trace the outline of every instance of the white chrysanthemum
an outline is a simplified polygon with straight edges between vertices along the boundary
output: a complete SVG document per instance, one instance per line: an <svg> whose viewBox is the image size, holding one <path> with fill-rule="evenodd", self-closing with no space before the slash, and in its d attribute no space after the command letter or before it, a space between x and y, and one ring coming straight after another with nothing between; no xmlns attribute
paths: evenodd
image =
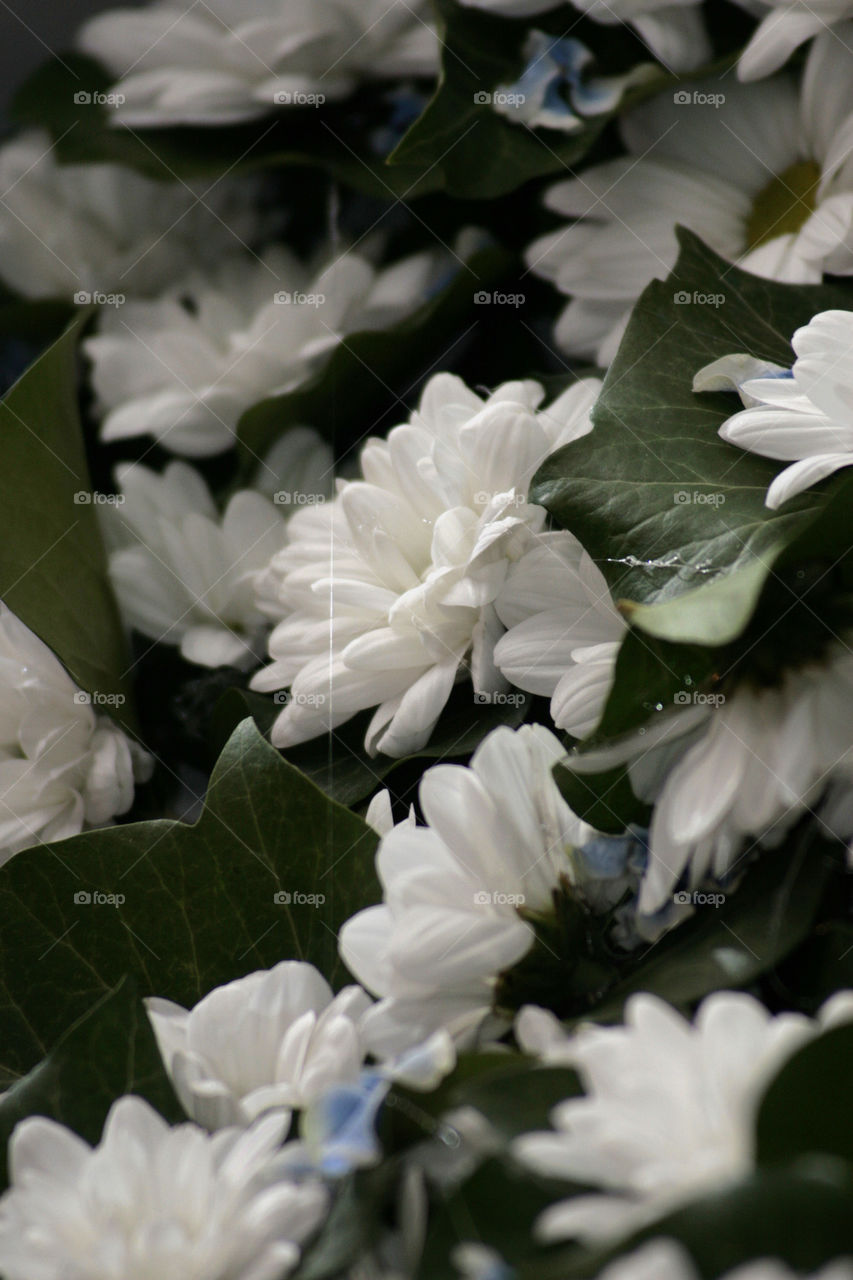
<svg viewBox="0 0 853 1280"><path fill-rule="evenodd" d="M105 715L95 714L90 694L80 691L50 649L6 607L0 604L0 862L29 845L72 837L86 827L103 826L132 806L135 779L142 782L151 775L151 760Z"/></svg>
<svg viewBox="0 0 853 1280"><path fill-rule="evenodd" d="M292 686L292 699L273 727L272 742L283 747L310 739L368 708L378 707L366 733L367 750L401 757L425 744L457 679L468 666L476 693L485 699L508 686L492 662L494 646L503 630L495 607L510 566L537 545L545 519L545 509L527 502L527 489L537 467L555 448L590 431L589 409L601 384L594 378L577 383L545 410L538 410L545 393L535 381L506 383L483 401L457 377L439 373L429 381L411 421L392 429L387 440L371 439L360 453L363 481L341 482L334 503L296 514L289 526L289 544L272 560L271 573L279 577L282 620L268 645L274 664L254 677L252 687L266 692Z"/></svg>
<svg viewBox="0 0 853 1280"><path fill-rule="evenodd" d="M248 1131L228 1130L212 1137L191 1123L171 1128L143 1099L127 1095L114 1104L107 1118L100 1144L94 1149L62 1125L41 1117L26 1119L15 1130L10 1143L10 1188L0 1200L0 1270L7 1280L147 1280L156 1277L185 1280L278 1280L298 1262L301 1244L319 1224L326 1209L326 1192L316 1183L301 1185L283 1179L275 1169L284 1127L281 1117L267 1116Z"/></svg>
<svg viewBox="0 0 853 1280"><path fill-rule="evenodd" d="M555 724L578 738L587 736L597 724L612 683L613 667L627 626L613 604L605 579L576 538L566 531L543 535L541 545L510 569L496 609L507 631L495 647L495 663L511 684L535 694L551 697L550 713Z"/></svg>
<svg viewBox="0 0 853 1280"><path fill-rule="evenodd" d="M738 0L753 15L762 15L761 20L740 57L738 64L738 75L741 80L751 81L768 75L782 67L794 51L806 42L853 16L853 2L849 0Z"/></svg>
<svg viewBox="0 0 853 1280"><path fill-rule="evenodd" d="M28 299L96 293L148 295L168 286L193 263L211 267L226 250L235 249L255 235L246 186L237 187L227 180L210 189L149 179L123 166L109 163L58 165L48 134L31 130L0 147L0 279Z"/></svg>
<svg viewBox="0 0 853 1280"><path fill-rule="evenodd" d="M100 60L118 79L114 90L123 97L116 110L117 121L143 127L182 124L220 125L243 122L285 105L315 104L347 95L364 80L435 73L438 67L438 43L425 0L208 0L203 4L189 4L184 0L162 0L140 10L118 9L95 17L84 26L78 38L78 48Z"/></svg>
<svg viewBox="0 0 853 1280"><path fill-rule="evenodd" d="M109 573L125 623L156 642L178 645L185 659L206 666L230 665L248 667L262 661L267 622L255 596L255 578L286 538L281 508L251 489L234 493L221 517L201 475L191 465L173 461L161 475L140 464L127 463L116 468L116 480L124 501L104 508L103 524L109 549Z"/></svg>
<svg viewBox="0 0 853 1280"><path fill-rule="evenodd" d="M164 1061L181 1103L191 1119L211 1130L250 1124L264 1112L274 1110L288 1122L294 1109L301 1109L333 1087L356 1082L365 1057L359 1023L372 1001L360 987L348 986L335 996L325 979L311 964L286 960L270 970L259 971L215 989L189 1011L167 1000L153 998L145 1001Z"/></svg>
<svg viewBox="0 0 853 1280"><path fill-rule="evenodd" d="M673 70L689 70L700 66L710 58L711 49L700 10L700 0L572 0L575 7L594 21L610 26L622 24L632 27L649 50L662 62ZM555 7L562 0L462 0L462 3L510 17L533 16Z"/></svg>
<svg viewBox="0 0 853 1280"><path fill-rule="evenodd" d="M547 206L575 221L535 241L526 252L529 266L573 298L557 323L556 340L567 351L596 356L602 364L612 359L631 309L647 283L671 270L677 259L676 225L687 226L718 252L756 275L796 283L820 282L823 272L853 274L853 166L849 140L853 131L853 72L847 51L853 28L820 37L810 50L799 91L789 75L747 87L727 80L697 83L660 95L623 118L622 133L629 155L597 165L549 189Z"/></svg>
<svg viewBox="0 0 853 1280"><path fill-rule="evenodd" d="M622 1233L657 1217L673 1207L740 1178L754 1167L754 1118L764 1090L786 1060L809 1039L825 1029L853 1019L853 992L840 992L824 1005L815 1021L791 1012L773 1016L756 999L744 993L717 992L704 999L692 1024L656 996L641 993L628 999L623 1027L584 1027L558 1047L550 1014L531 1008L520 1015L518 1033L522 1046L535 1052L544 1041L547 1045L546 1061L572 1065L578 1070L587 1095L562 1101L550 1115L556 1131L526 1134L513 1144L516 1156L542 1174L600 1187L603 1194L581 1195L549 1207L538 1221L537 1230L545 1240L574 1235L588 1240Z"/></svg>
<svg viewBox="0 0 853 1280"><path fill-rule="evenodd" d="M92 377L105 442L150 434L170 451L192 457L213 455L235 445L237 422L245 409L270 395L291 391L326 359L347 333L391 325L422 302L438 268L437 254L420 253L379 271L357 253L344 253L322 271L305 265L278 246L254 261L237 255L222 259L215 271L186 278L157 299L135 301L99 312L98 334L82 344L93 364Z"/></svg>
<svg viewBox="0 0 853 1280"><path fill-rule="evenodd" d="M832 782L853 779L853 741L849 732L853 716L853 652L835 644L823 659L783 672L773 687L738 684L732 692L661 714L656 721L613 745L573 758L573 769L596 772L627 761L632 787L641 798L655 804L649 835L649 861L640 896L640 912L654 913L665 903L684 875L693 889L709 874L720 880L734 864L747 837L769 845L777 843L796 820L819 803Z"/></svg>
<svg viewBox="0 0 853 1280"><path fill-rule="evenodd" d="M675 1240L655 1239L640 1247L637 1251L610 1264L600 1275L598 1280L700 1280L699 1274L687 1252ZM801 1273L794 1273L783 1263L774 1259L763 1259L746 1263L727 1273L721 1280L800 1280ZM830 1264L803 1280L853 1280L853 1261L841 1260Z"/></svg>
<svg viewBox="0 0 853 1280"><path fill-rule="evenodd" d="M853 464L853 312L836 310L818 313L809 324L796 331L791 342L797 358L790 371L742 354L725 357L703 368L694 378L694 391L737 390L746 408L727 419L718 432L724 440L757 454L790 463L767 488L766 505L773 509L842 468Z"/></svg>
<svg viewBox="0 0 853 1280"><path fill-rule="evenodd" d="M517 731L498 727L481 744L468 767L441 764L425 771L418 792L427 827L402 822L381 839L376 865L383 888L383 905L363 910L344 925L340 935L341 956L354 975L382 1001L365 1017L365 1035L383 1055L418 1043L442 1025L464 1041L472 1039L490 1011L497 976L522 958L534 941L533 929L519 916L518 906L548 913L563 878L572 883L582 879L582 864L573 854L593 832L570 811L552 777L553 766L564 755L559 741L543 726L523 726Z"/></svg>

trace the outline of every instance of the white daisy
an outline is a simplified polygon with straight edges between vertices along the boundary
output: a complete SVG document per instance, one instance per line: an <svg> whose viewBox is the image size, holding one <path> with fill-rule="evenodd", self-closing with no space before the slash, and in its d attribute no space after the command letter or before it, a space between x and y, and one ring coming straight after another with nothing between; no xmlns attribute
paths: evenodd
<svg viewBox="0 0 853 1280"><path fill-rule="evenodd" d="M761 21L740 56L738 64L738 75L741 80L750 81L769 75L783 66L793 52L804 43L853 17L853 2L849 0L738 0L753 15L761 15Z"/></svg>
<svg viewBox="0 0 853 1280"><path fill-rule="evenodd" d="M428 826L401 823L381 838L376 865L383 888L383 904L360 912L343 926L340 935L341 957L359 981L382 1000L365 1017L364 1029L371 1046L386 1055L418 1043L439 1027L446 1027L463 1043L470 1043L488 1017L498 976L521 959L531 947L535 935L517 908L550 913L555 889L573 883L583 893L584 865L578 850L593 833L566 805L551 775L554 764L564 755L559 741L542 726L532 725L514 731L501 727L490 733L474 754L469 767L437 764L423 774L418 797Z"/></svg>
<svg viewBox="0 0 853 1280"><path fill-rule="evenodd" d="M255 261L236 255L224 258L213 272L188 276L159 297L100 311L97 335L82 343L90 359L103 440L109 442L150 433L170 451L192 457L214 455L235 445L237 423L244 410L268 396L292 390L325 360L349 332L387 327L422 303L440 265L437 253L419 253L379 271L357 253L344 253L324 269L306 266L282 248L272 248Z"/></svg>
<svg viewBox="0 0 853 1280"><path fill-rule="evenodd" d="M255 578L285 539L284 508L250 489L234 493L221 517L206 484L196 469L182 462L172 462L161 475L140 464L124 464L116 468L116 482L123 501L103 508L103 525L109 549L109 572L125 624L157 642L178 645L186 660L211 667L220 665L253 666L262 660L267 623L255 595Z"/></svg>
<svg viewBox="0 0 853 1280"><path fill-rule="evenodd" d="M650 51L662 62L674 70L686 70L699 67L710 58L711 49L700 10L701 0L573 0L574 6L594 21L608 26L625 25L631 27ZM461 0L464 4L494 12L506 17L529 17L556 7L562 0Z"/></svg>
<svg viewBox="0 0 853 1280"><path fill-rule="evenodd" d="M571 759L574 770L595 772L626 762L634 792L655 805L649 835L649 861L640 896L639 911L653 913L665 904L684 875L690 889L700 885L709 873L719 880L735 865L747 839L773 846L802 815L820 804L831 783L853 780L853 741L849 732L853 713L853 650L835 643L824 656L782 673L773 686L738 682L733 691L662 713L653 723L614 744Z"/></svg>
<svg viewBox="0 0 853 1280"><path fill-rule="evenodd" d="M100 1144L94 1149L62 1125L38 1116L19 1123L10 1142L10 1188L0 1199L0 1269L7 1280L149 1280L154 1276L192 1280L279 1280L298 1262L301 1243L312 1233L326 1212L326 1192L316 1183L301 1185L282 1179L275 1166L285 1123L277 1116L265 1117L248 1131L230 1129L212 1137L191 1123L172 1128L141 1098L126 1095L111 1107Z"/></svg>
<svg viewBox="0 0 853 1280"><path fill-rule="evenodd" d="M699 1274L687 1252L675 1240L655 1239L643 1245L632 1254L624 1256L607 1266L597 1280L700 1280ZM744 1264L727 1273L721 1280L801 1280L801 1272L794 1273L783 1263L774 1259L762 1259ZM853 1280L853 1261L843 1260L829 1264L803 1280Z"/></svg>
<svg viewBox="0 0 853 1280"><path fill-rule="evenodd" d="M145 1002L164 1062L187 1116L210 1130L249 1125L266 1111L275 1110L284 1120L334 1086L356 1082L365 1056L359 1023L372 1001L360 987L348 986L335 997L323 976L309 963L285 961L267 971L259 971L214 989L189 1011L169 1001L153 997Z"/></svg>
<svg viewBox="0 0 853 1280"><path fill-rule="evenodd" d="M251 211L252 183L235 185L227 181L199 186L152 180L118 164L58 164L48 134L31 130L0 147L0 277L9 287L28 298L67 297L86 294L149 295L167 286L193 263L210 268L225 251L235 249L255 235L255 217Z"/></svg>
<svg viewBox="0 0 853 1280"><path fill-rule="evenodd" d="M777 476L768 489L765 502L772 510L853 461L853 312L834 310L817 314L808 325L796 330L791 342L797 358L790 370L740 354L721 358L701 370L694 379L694 391L737 390L746 408L727 419L718 432L724 440L754 453L791 463Z"/></svg>
<svg viewBox="0 0 853 1280"><path fill-rule="evenodd" d="M425 744L456 681L469 669L476 693L485 698L508 687L493 663L493 648L503 629L495 607L510 566L535 546L545 520L545 509L527 502L527 488L537 467L554 448L590 430L589 409L600 385L594 378L575 384L546 410L537 411L545 392L534 382L505 383L484 401L454 376L439 373L429 381L409 422L392 429L386 440L370 439L361 452L362 481L340 481L336 501L295 515L290 524L288 545L272 560L271 571L279 577L282 618L268 644L274 664L254 677L251 687L268 692L292 686L292 698L273 726L272 741L280 748L310 739L368 708L378 707L366 733L366 749L401 757Z"/></svg>
<svg viewBox="0 0 853 1280"><path fill-rule="evenodd" d="M598 724L612 682L613 666L627 626L614 606L604 577L575 537L566 531L543 534L538 545L519 563L511 567L496 607L500 620L508 630L495 647L495 664L511 684L535 694L551 697L550 713L555 725L582 739Z"/></svg>
<svg viewBox="0 0 853 1280"><path fill-rule="evenodd" d="M536 1224L543 1239L574 1236L592 1240L633 1230L677 1205L739 1179L754 1168L754 1118L764 1090L786 1060L809 1039L828 1028L853 1019L853 992L840 992L825 1004L814 1021L793 1012L772 1016L756 999L744 993L717 992L703 1000L692 1024L655 995L637 994L626 1003L624 1026L582 1028L556 1052L553 1042L545 1060L574 1066L580 1074L586 1096L564 1100L551 1113L555 1131L522 1135L513 1145L516 1156L541 1174L600 1187L603 1194L583 1194L549 1207ZM522 1017L519 1030L522 1046L534 1050L543 1037L538 1012L526 1035Z"/></svg>
<svg viewBox="0 0 853 1280"><path fill-rule="evenodd" d="M438 43L425 0L208 0L203 4L190 4L183 0L162 0L141 10L119 9L96 16L81 29L77 47L101 61L117 79L113 90L123 98L116 108L117 121L143 127L183 124L218 125L240 123L285 105L320 105L327 99L343 98L365 80L417 75L434 75L438 66Z"/></svg>
<svg viewBox="0 0 853 1280"><path fill-rule="evenodd" d="M816 39L809 53L800 87L787 75L749 87L723 80L697 83L658 96L623 118L622 133L628 155L595 166L551 188L545 200L550 208L575 221L535 241L527 251L528 265L573 298L557 323L555 338L561 348L608 362L613 356L634 303L651 279L665 275L677 261L676 225L685 225L723 256L756 275L797 283L819 283L823 272L853 274L853 75L847 46L853 43L853 27Z"/></svg>
<svg viewBox="0 0 853 1280"><path fill-rule="evenodd" d="M133 802L134 781L146 781L154 763L105 715L95 714L91 696L78 688L50 649L6 607L0 604L0 863L20 850L37 843L65 839L88 827L103 826L128 810Z"/></svg>

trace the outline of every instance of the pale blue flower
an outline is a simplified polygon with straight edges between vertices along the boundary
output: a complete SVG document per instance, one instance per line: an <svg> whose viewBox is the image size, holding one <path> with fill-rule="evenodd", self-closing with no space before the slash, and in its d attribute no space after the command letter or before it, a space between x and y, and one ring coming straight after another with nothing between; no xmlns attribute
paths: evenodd
<svg viewBox="0 0 853 1280"><path fill-rule="evenodd" d="M519 79L512 85L500 85L491 96L494 109L512 121L530 127L545 127L571 132L582 128L586 119L616 110L627 87L655 73L650 64L643 64L620 76L598 77L588 74L595 57L584 44L573 38L558 38L535 30L530 32L524 47L525 67Z"/></svg>

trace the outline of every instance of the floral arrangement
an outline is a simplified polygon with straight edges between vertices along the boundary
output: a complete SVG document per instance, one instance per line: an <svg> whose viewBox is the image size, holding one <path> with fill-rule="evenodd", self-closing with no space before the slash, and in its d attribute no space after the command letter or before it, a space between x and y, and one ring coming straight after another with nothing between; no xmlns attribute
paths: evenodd
<svg viewBox="0 0 853 1280"><path fill-rule="evenodd" d="M0 158L0 1128L0 1280L853 1280L853 532L853 0L159 0L95 16L17 92Z"/></svg>

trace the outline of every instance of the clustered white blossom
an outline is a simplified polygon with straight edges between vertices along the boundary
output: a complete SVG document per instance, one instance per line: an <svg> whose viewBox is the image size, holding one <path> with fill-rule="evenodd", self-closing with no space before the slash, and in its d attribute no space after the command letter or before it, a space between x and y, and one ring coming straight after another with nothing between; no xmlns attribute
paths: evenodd
<svg viewBox="0 0 853 1280"><path fill-rule="evenodd" d="M86 828L106 825L130 809L134 796L134 784L149 779L154 761L105 714L96 713L91 693L78 687L49 648L4 604L0 609L0 862L30 845L64 839Z"/></svg>
<svg viewBox="0 0 853 1280"><path fill-rule="evenodd" d="M531 244L526 255L529 267L572 298L557 322L555 338L561 349L608 364L614 356L633 305L649 281L666 275L677 259L676 226L688 227L719 253L749 272L795 284L820 282L823 273L853 274L853 165L847 140L853 127L853 69L848 51L853 25L819 36L812 44L799 82L790 71L754 86L716 80L685 82L686 88L659 94L619 119L626 155L594 166L549 188L545 204L570 221Z"/></svg>
<svg viewBox="0 0 853 1280"><path fill-rule="evenodd" d="M841 468L853 464L853 422L850 415L851 395L851 357L853 353L853 312L829 311L818 314L790 338L796 359L790 370L741 354L724 357L699 371L694 380L695 391L736 390L746 408L732 415L720 428L720 437L740 448L791 464L783 469L767 490L766 505L775 509Z"/></svg>
<svg viewBox="0 0 853 1280"><path fill-rule="evenodd" d="M146 1280L153 1275L200 1280L277 1280L296 1266L302 1244L322 1220L327 1204L326 1192L318 1182L298 1184L284 1177L276 1166L286 1122L274 1114L263 1118L251 1130L227 1129L211 1137L192 1123L170 1127L145 1101L131 1094L113 1104L100 1142L94 1149L63 1126L42 1117L29 1118L16 1129L10 1147L10 1189L0 1201L0 1267L8 1280L57 1280L73 1276L77 1280Z"/></svg>
<svg viewBox="0 0 853 1280"><path fill-rule="evenodd" d="M579 850L594 832L568 809L550 773L563 753L558 740L542 726L524 726L515 732L503 727L491 733L474 754L469 768L441 764L425 771L418 794L427 826L405 820L382 836L376 864L383 887L384 904L364 910L344 925L340 937L341 954L350 971L381 1000L364 1020L369 1043L387 1053L415 1045L440 1026L448 1027L462 1043L473 1041L490 1011L497 976L522 958L535 941L534 929L519 913L519 907L547 914L563 880L583 890L584 866Z"/></svg>
<svg viewBox="0 0 853 1280"><path fill-rule="evenodd" d="M200 6L162 0L143 10L119 9L97 16L84 26L78 38L78 48L98 58L116 77L114 92L120 96L118 119L132 126L239 123L283 106L315 105L348 95L363 79L434 74L438 50L428 6L420 0L372 0L338 3L329 0L254 0L248 7L243 0L211 0Z"/></svg>
<svg viewBox="0 0 853 1280"><path fill-rule="evenodd" d="M378 270L362 254L345 252L326 265L308 266L279 246L254 259L244 254L227 255L210 271L183 276L157 296L100 311L97 334L83 343L92 365L92 380L105 443L151 434L169 451L189 457L205 457L233 448L242 411L266 397L291 391L329 357L350 332L387 327L421 303L444 265L438 253L425 252Z"/></svg>
<svg viewBox="0 0 853 1280"><path fill-rule="evenodd" d="M589 409L599 386L598 379L582 379L543 409L544 389L533 381L505 383L484 400L453 375L439 374L429 380L409 421L391 429L386 440L370 439L359 455L363 480L340 481L334 502L296 513L290 524L287 545L271 560L267 597L277 588L282 618L269 639L272 664L254 677L251 687L268 692L291 686L293 696L272 729L272 741L282 747L308 740L369 708L377 708L364 736L367 750L400 757L425 744L454 686L467 668L475 693L485 702L508 689L508 682L495 663L494 648L504 631L500 601L512 566L521 564L538 547L551 545L543 508L526 501L533 472L552 451L590 431Z"/></svg>
<svg viewBox="0 0 853 1280"><path fill-rule="evenodd" d="M311 964L285 960L270 971L260 971L216 989L189 1011L165 999L150 998L147 1007L160 1049L184 1109L191 1118L209 1130L248 1125L264 1113L273 1110L287 1122L294 1108L300 1109L333 1086L356 1081L365 1055L360 1026L371 1000L360 987L346 987L334 999L328 983Z"/></svg>
<svg viewBox="0 0 853 1280"><path fill-rule="evenodd" d="M538 1230L544 1239L574 1236L593 1239L626 1233L704 1191L735 1182L754 1165L754 1119L761 1096L780 1066L813 1036L853 1020L853 993L846 991L834 995L812 1020L797 1014L770 1015L761 1003L745 993L717 992L703 1000L692 1024L656 995L640 994L628 999L622 1026L581 1028L574 1037L567 1037L551 1014L531 1006L521 1012L517 1033L521 1045L547 1062L575 1066L584 1085L585 1095L560 1102L551 1115L556 1131L526 1134L515 1142L516 1155L541 1173L602 1189L599 1194L581 1194L551 1206L539 1219Z"/></svg>
<svg viewBox="0 0 853 1280"><path fill-rule="evenodd" d="M154 180L116 163L68 164L58 162L55 144L46 132L31 130L0 146L0 278L7 287L28 298L71 297L82 303L155 295L196 265L211 270L224 252L243 249L254 233L253 184L227 179L209 183Z"/></svg>

